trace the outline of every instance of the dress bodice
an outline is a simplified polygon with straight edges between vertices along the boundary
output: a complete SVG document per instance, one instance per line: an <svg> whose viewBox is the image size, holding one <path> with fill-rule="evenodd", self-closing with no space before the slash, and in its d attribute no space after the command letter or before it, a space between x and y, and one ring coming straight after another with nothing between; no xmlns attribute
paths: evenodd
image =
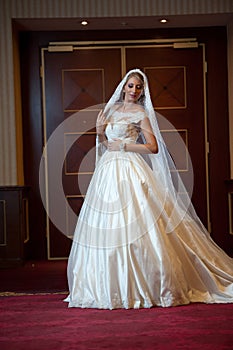
<svg viewBox="0 0 233 350"><path fill-rule="evenodd" d="M105 132L108 139L108 140L112 140L115 138L124 140L128 143L134 143L137 141L138 135L141 129L140 128L140 123L145 117L145 112L141 111L133 112L124 112L114 111L110 118L109 119Z"/></svg>

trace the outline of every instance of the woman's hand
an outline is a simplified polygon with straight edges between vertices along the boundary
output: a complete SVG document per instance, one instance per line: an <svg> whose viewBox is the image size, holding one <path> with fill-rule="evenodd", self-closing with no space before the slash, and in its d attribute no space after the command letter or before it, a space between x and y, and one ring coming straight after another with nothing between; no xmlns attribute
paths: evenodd
<svg viewBox="0 0 233 350"><path fill-rule="evenodd" d="M108 145L107 147L109 151L120 151L120 145L122 144L122 140L118 139L112 139L114 140L108 141Z"/></svg>
<svg viewBox="0 0 233 350"><path fill-rule="evenodd" d="M104 132L105 132L106 124L106 117L104 115L102 110L101 110L98 115L97 117L96 124L96 131L97 135L102 136L103 136Z"/></svg>

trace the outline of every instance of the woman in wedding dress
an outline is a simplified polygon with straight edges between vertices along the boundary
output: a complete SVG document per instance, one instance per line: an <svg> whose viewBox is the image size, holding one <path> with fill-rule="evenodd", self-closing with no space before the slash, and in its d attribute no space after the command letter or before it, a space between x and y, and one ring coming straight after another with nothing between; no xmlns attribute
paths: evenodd
<svg viewBox="0 0 233 350"><path fill-rule="evenodd" d="M99 113L96 124L97 139L96 150L96 167L80 212L73 239L67 270L69 289L69 296L65 299L70 307L109 309L124 308L147 308L155 306L165 307L188 304L193 302L214 303L233 303L233 260L214 242L196 214L189 196L179 195L187 193L162 138L152 104L146 75L137 68L128 72L120 83L103 111Z"/></svg>

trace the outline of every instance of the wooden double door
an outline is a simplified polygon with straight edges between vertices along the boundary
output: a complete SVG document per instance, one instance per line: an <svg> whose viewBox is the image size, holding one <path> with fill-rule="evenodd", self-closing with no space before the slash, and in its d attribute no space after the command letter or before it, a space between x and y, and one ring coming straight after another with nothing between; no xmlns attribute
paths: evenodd
<svg viewBox="0 0 233 350"><path fill-rule="evenodd" d="M68 257L71 244L70 238L75 228L76 220L84 199L86 191L94 169L95 159L95 122L98 112L108 100L121 78L129 69L138 68L145 72L148 77L153 105L159 116L160 128L167 143L170 152L189 191L191 177L194 170L194 184L192 200L197 212L204 224L208 227L209 214L208 197L208 161L206 127L204 53L204 46L198 44L194 47L176 49L174 44L158 45L124 44L117 46L113 46L109 43L102 46L88 47L84 45L80 47L71 46L67 47L54 46L42 49L42 80L44 115L44 146L45 150L42 167L41 185L44 198L44 204L47 210L47 231L48 259L59 259ZM178 135L186 147L180 149Z"/></svg>

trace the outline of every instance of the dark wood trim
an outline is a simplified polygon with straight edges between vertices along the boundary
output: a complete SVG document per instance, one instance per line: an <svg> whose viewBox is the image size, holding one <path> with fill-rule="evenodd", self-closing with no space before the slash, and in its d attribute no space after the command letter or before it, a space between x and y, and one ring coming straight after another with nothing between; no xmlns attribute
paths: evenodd
<svg viewBox="0 0 233 350"><path fill-rule="evenodd" d="M28 211L29 205L28 197L29 189L28 187L20 186L0 186L0 260L0 268L7 267L12 267L23 264L26 258L27 252L27 247L30 239Z"/></svg>

